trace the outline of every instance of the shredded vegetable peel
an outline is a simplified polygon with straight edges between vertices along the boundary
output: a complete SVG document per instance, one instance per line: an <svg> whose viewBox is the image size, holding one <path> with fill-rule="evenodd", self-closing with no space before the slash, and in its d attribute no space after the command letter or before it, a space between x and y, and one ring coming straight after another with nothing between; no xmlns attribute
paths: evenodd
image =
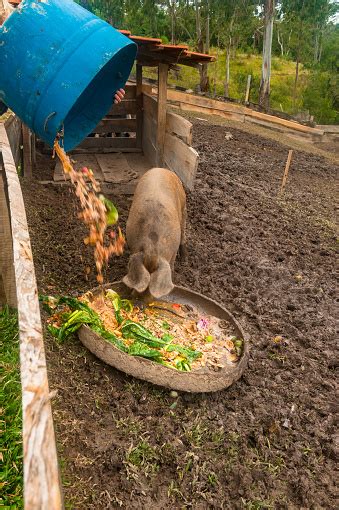
<svg viewBox="0 0 339 510"><path fill-rule="evenodd" d="M63 341L85 324L107 341L112 343L121 350L130 355L143 357L170 368L182 371L189 371L208 366L218 369L224 366L220 361L233 363L239 360L243 347L243 341L220 330L215 318L200 317L191 311L188 316L184 309L184 305L164 303L157 303L157 309L154 304L147 306L136 305L128 299L124 299L114 290L109 289L93 296L90 292L78 299L65 297L53 298L45 296L40 298L50 314L48 321L48 329L59 341ZM180 319L175 315L167 313L171 307L180 314Z"/></svg>
<svg viewBox="0 0 339 510"><path fill-rule="evenodd" d="M108 262L112 255L122 255L125 244L125 240L120 228L115 232L111 232L111 239L105 243L105 236L108 226L116 225L118 221L118 212L113 203L103 196L100 192L100 185L96 180L92 171L85 167L80 171L74 169L71 159L67 155L56 139L54 146L54 151L60 160L65 174L68 174L75 189L75 193L79 200L81 209L79 217L89 229L89 235L84 239L84 243L94 248L94 256L97 272L97 279L99 283L103 283L103 268Z"/></svg>

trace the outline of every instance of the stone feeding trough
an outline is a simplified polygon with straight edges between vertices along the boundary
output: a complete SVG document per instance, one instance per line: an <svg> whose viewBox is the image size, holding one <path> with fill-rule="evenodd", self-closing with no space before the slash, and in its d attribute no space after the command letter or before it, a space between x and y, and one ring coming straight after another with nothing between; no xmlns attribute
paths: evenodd
<svg viewBox="0 0 339 510"><path fill-rule="evenodd" d="M242 375L247 366L249 355L249 345L247 336L231 313L214 301L200 294L188 289L176 286L172 292L162 301L172 303L179 303L183 305L188 305L202 315L213 317L226 322L231 326L237 337L242 340L243 344L241 355L236 363L226 361L221 369L210 366L206 366L186 372L182 372L162 365L141 357L129 355L122 351L85 325L81 327L78 333L81 341L86 348L101 360L117 369L135 377L169 389L193 393L203 393L219 391L228 387L238 380ZM103 289L111 289L117 292L123 299L131 299L130 290L121 282L115 282L92 290L93 297L102 293Z"/></svg>

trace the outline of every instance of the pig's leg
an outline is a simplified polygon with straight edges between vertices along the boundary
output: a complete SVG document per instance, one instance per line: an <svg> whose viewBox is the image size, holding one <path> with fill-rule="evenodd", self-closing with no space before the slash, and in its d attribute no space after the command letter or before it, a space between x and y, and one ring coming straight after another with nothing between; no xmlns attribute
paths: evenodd
<svg viewBox="0 0 339 510"><path fill-rule="evenodd" d="M181 237L179 249L180 258L184 261L187 259L186 235L187 210L186 205L185 205L182 216L181 231Z"/></svg>
<svg viewBox="0 0 339 510"><path fill-rule="evenodd" d="M174 254L171 259L170 261L170 265L172 273L174 273L174 265L176 257L176 254Z"/></svg>

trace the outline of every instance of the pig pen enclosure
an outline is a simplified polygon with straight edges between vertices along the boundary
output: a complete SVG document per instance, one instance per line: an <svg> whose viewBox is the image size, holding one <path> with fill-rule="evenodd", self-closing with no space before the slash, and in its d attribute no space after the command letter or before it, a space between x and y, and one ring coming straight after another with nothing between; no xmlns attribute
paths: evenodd
<svg viewBox="0 0 339 510"><path fill-rule="evenodd" d="M76 338L60 346L45 332L45 345L50 389L57 391L52 406L66 506L70 508L223 508L227 509L302 508L335 508L334 470L337 439L334 420L335 404L334 374L337 367L334 328L335 287L334 275L335 247L335 182L337 170L333 155L316 153L306 145L295 149L287 189L282 197L277 196L288 150L275 136L257 127L241 127L235 123L204 118L193 118L193 147L201 154L194 190L188 194L188 261L176 263L175 282L212 297L227 307L250 335L251 347L250 364L242 379L225 391L209 395L177 395L134 379L105 365L89 353ZM25 178L21 181L29 227L39 293L76 295L96 286L92 255L83 244L84 230L77 218L77 202L69 186L40 182L50 171L52 181L55 163L38 151L33 180ZM125 273L128 259L127 251L123 256L112 260L105 281L119 280ZM124 227L131 199L129 194L113 192L109 197L118 205Z"/></svg>

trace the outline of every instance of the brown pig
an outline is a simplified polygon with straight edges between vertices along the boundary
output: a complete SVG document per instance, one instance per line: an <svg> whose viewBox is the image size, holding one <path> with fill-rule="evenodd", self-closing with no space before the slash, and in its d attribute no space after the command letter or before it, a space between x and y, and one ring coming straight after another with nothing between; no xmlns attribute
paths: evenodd
<svg viewBox="0 0 339 510"><path fill-rule="evenodd" d="M145 173L137 185L126 226L126 234L127 242L131 252L128 269L128 274L124 277L123 282L139 294L147 293L155 298L159 298L170 293L174 286L172 282L172 272L174 268L174 263L179 247L182 257L186 255L185 237L186 217L186 196L182 183L175 173L163 168L153 168Z"/></svg>

